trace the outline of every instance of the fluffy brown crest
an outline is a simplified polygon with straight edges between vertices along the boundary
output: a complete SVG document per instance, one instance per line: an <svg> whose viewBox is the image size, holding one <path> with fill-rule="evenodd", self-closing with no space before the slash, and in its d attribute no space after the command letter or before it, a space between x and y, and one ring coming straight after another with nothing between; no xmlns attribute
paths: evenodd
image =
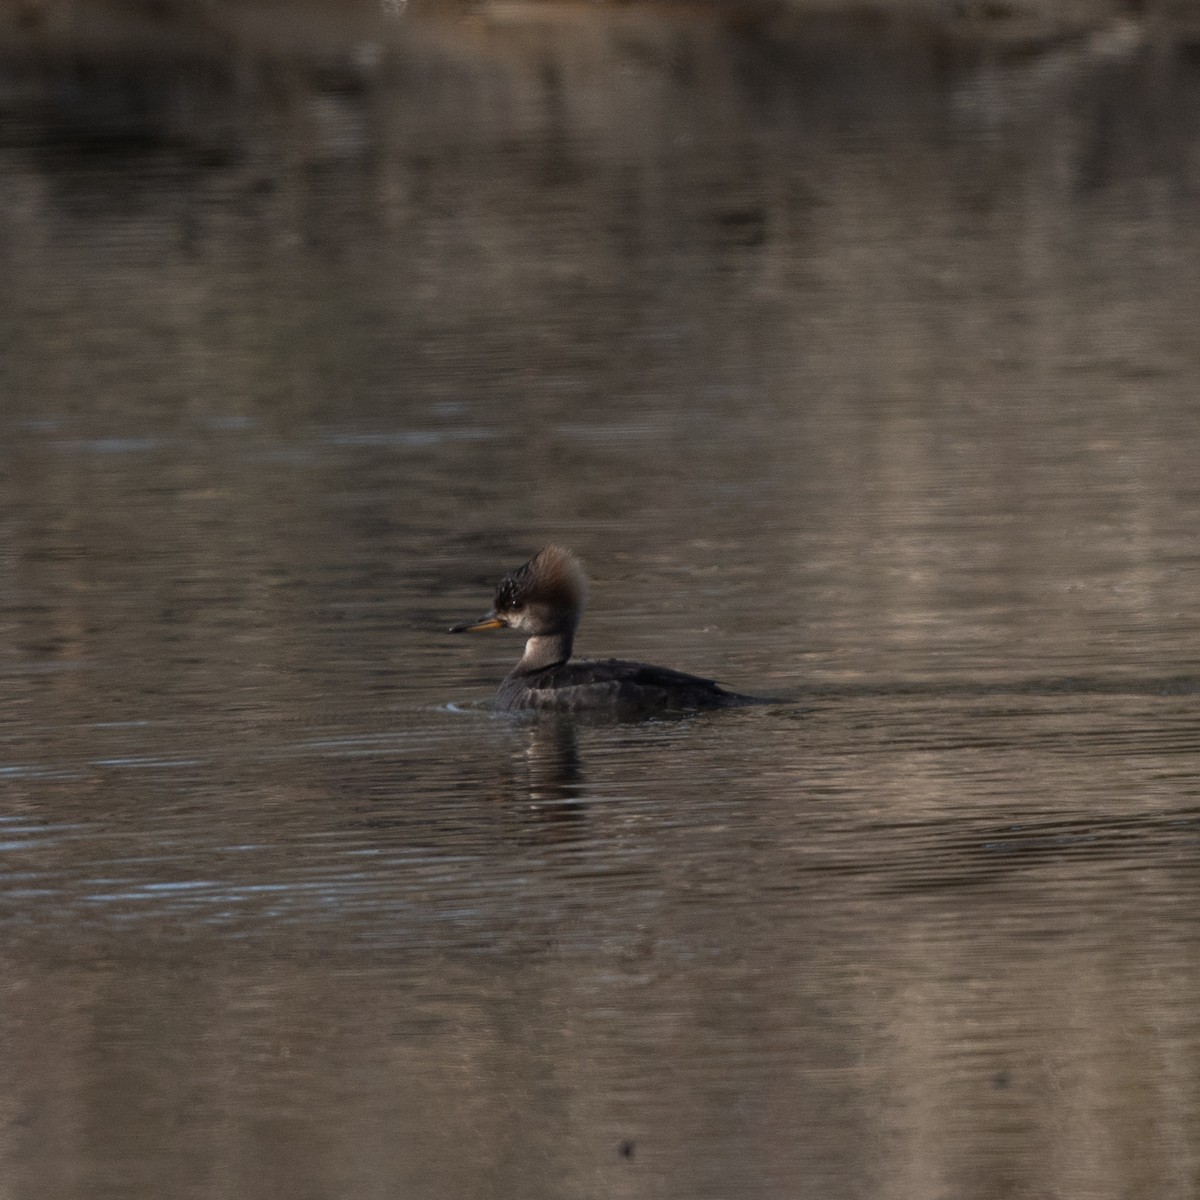
<svg viewBox="0 0 1200 1200"><path fill-rule="evenodd" d="M536 556L504 577L497 589L495 597L495 610L502 612L533 602L539 602L558 609L581 611L586 603L587 589L586 577L578 560L568 549L555 545L549 545L541 550Z"/></svg>

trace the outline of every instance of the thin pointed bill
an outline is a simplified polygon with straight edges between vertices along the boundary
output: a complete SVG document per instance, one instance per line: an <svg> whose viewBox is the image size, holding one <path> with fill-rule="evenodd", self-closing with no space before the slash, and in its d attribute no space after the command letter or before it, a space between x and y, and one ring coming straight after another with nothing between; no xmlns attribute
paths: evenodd
<svg viewBox="0 0 1200 1200"><path fill-rule="evenodd" d="M506 622L499 617L495 612L490 612L478 620L451 627L449 633L475 632L502 628L506 627Z"/></svg>

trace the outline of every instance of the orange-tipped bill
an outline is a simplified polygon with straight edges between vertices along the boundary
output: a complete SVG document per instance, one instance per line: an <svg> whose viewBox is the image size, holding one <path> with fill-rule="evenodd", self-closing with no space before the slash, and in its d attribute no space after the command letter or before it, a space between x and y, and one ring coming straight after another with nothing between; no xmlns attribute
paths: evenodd
<svg viewBox="0 0 1200 1200"><path fill-rule="evenodd" d="M449 632L453 633L485 631L494 629L505 628L507 623L493 611L478 620L451 627Z"/></svg>

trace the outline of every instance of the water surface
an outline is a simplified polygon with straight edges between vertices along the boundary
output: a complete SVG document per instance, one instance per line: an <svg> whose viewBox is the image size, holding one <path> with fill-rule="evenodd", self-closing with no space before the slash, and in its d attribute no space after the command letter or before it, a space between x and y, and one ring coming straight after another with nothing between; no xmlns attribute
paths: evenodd
<svg viewBox="0 0 1200 1200"><path fill-rule="evenodd" d="M1185 1197L1197 1189L1200 791L1197 631L1196 67L1191 55L1130 26L1030 49L947 41L913 28L727 26L692 14L491 7L457 21L383 12L333 25L319 55L269 25L196 33L170 56L27 46L10 58L0 130L7 272L0 422L0 914L4 1176L20 1197L216 1196ZM788 701L764 708L625 725L516 722L485 705L520 647L504 637L448 638L445 627L483 611L497 577L552 538L575 546L594 579L580 651L659 661Z"/></svg>

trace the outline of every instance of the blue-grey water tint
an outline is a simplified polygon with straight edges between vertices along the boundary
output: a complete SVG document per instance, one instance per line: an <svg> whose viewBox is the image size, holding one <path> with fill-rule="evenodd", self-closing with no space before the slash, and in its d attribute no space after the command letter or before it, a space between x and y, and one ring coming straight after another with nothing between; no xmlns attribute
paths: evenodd
<svg viewBox="0 0 1200 1200"><path fill-rule="evenodd" d="M0 120L5 282L0 292L0 936L0 1166L14 1196L39 1197L830 1197L1193 1196L1200 1173L1200 901L1198 181L1196 56L1161 29L1124 25L1047 41L901 26L788 25L706 12L478 6L453 19L389 6L321 17L207 8L201 25L134 31L15 23ZM497 578L550 538L575 546L594 579L579 650L661 661L788 704L630 725L511 722L485 707L520 646L502 635L449 638L446 627L484 611Z"/></svg>

